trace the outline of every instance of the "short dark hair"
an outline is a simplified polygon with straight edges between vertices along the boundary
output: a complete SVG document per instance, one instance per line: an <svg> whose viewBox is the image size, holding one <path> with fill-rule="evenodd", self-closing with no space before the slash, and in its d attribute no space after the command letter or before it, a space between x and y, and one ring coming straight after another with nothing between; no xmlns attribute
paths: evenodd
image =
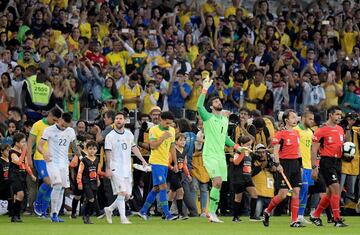
<svg viewBox="0 0 360 235"><path fill-rule="evenodd" d="M252 124L254 125L256 129L263 128L265 127L265 120L264 122L263 118L259 117L254 119Z"/></svg>
<svg viewBox="0 0 360 235"><path fill-rule="evenodd" d="M191 127L190 122L186 119L182 118L183 119L179 119L177 122L177 126L179 127L180 132L184 133L185 132L191 132Z"/></svg>
<svg viewBox="0 0 360 235"><path fill-rule="evenodd" d="M150 119L150 115L148 114L140 113L142 114L138 115L138 121L141 121L142 118L147 117Z"/></svg>
<svg viewBox="0 0 360 235"><path fill-rule="evenodd" d="M355 81L352 80L347 82L347 86L352 86L350 85L356 86L356 85Z"/></svg>
<svg viewBox="0 0 360 235"><path fill-rule="evenodd" d="M112 119L113 123L114 122L116 114L115 111L111 110L107 111L104 113L104 117L105 116L108 118Z"/></svg>
<svg viewBox="0 0 360 235"><path fill-rule="evenodd" d="M166 112L162 112L160 116L161 119L164 120L173 120L175 119L173 113L169 111L164 111Z"/></svg>
<svg viewBox="0 0 360 235"><path fill-rule="evenodd" d="M82 122L86 125L84 126L87 126L87 124L85 120L83 120L81 119L77 121L76 126L80 123Z"/></svg>
<svg viewBox="0 0 360 235"><path fill-rule="evenodd" d="M98 146L96 142L97 141L91 140L86 144L86 148L93 147L99 148L98 147Z"/></svg>
<svg viewBox="0 0 360 235"><path fill-rule="evenodd" d="M121 115L125 118L127 118L128 115L127 112L123 111L120 111L116 113L114 117L119 116L117 115Z"/></svg>
<svg viewBox="0 0 360 235"><path fill-rule="evenodd" d="M48 112L51 113L54 117L59 118L62 116L62 113L60 109L56 107L53 108Z"/></svg>
<svg viewBox="0 0 360 235"><path fill-rule="evenodd" d="M221 99L217 96L215 96L211 97L208 101L208 107L212 106L214 100L219 99L219 100Z"/></svg>
<svg viewBox="0 0 360 235"><path fill-rule="evenodd" d="M13 136L13 143L16 144L14 143L19 143L22 139L26 139L26 135L21 132L16 132Z"/></svg>
<svg viewBox="0 0 360 235"><path fill-rule="evenodd" d="M64 112L61 116L61 117L66 123L70 123L72 120L72 115L70 113L66 112L65 114Z"/></svg>
<svg viewBox="0 0 360 235"><path fill-rule="evenodd" d="M314 112L310 110L306 110L308 111L303 112L301 116L304 117L305 117L310 114L314 115Z"/></svg>
<svg viewBox="0 0 360 235"><path fill-rule="evenodd" d="M8 109L8 113L10 111L18 113L18 115L22 116L20 115L22 115L21 109L19 107L13 106L15 107L11 107Z"/></svg>
<svg viewBox="0 0 360 235"><path fill-rule="evenodd" d="M245 135L240 137L239 137L238 141L240 144L244 144L249 142L250 140L251 142L251 138L249 136Z"/></svg>
<svg viewBox="0 0 360 235"><path fill-rule="evenodd" d="M284 110L286 111L284 112L282 118L282 120L285 124L285 120L289 118L290 113L296 113L296 111L292 109L286 109L288 110Z"/></svg>
<svg viewBox="0 0 360 235"><path fill-rule="evenodd" d="M327 113L327 118L329 118L329 115L332 114L333 114L338 110L342 111L342 109L338 106L330 106L332 107L328 108Z"/></svg>
<svg viewBox="0 0 360 235"><path fill-rule="evenodd" d="M242 107L241 109L240 107L239 113L242 112L246 112L249 116L250 114L250 110L248 108L244 107Z"/></svg>

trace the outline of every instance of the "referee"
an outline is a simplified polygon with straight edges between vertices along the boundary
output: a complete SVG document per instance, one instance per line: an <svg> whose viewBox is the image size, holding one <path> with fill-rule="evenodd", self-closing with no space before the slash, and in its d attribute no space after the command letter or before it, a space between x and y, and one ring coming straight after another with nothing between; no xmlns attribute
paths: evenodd
<svg viewBox="0 0 360 235"><path fill-rule="evenodd" d="M312 158L312 176L314 180L318 180L318 174L319 172L325 181L326 187L326 194L323 195L316 209L310 217L311 222L318 226L323 226L320 216L323 210L327 208L330 203L334 218L334 226L337 227L348 227L347 226L340 217L340 202L339 177L341 173L341 166L342 148L345 138L344 130L338 125L340 123L342 116L342 112L339 106L333 106L328 109L328 121L314 133L311 158ZM320 164L317 164L317 157L319 151L320 157Z"/></svg>
<svg viewBox="0 0 360 235"><path fill-rule="evenodd" d="M293 188L291 203L291 222L290 227L305 227L296 219L298 218L299 204L299 193L302 180L301 177L301 169L299 144L300 140L298 131L293 129L297 124L298 120L297 113L293 110L289 109L284 112L282 119L285 124L285 129L277 132L273 139L274 153L274 160L277 172L285 174ZM269 226L269 220L272 210L282 201L287 197L288 190L285 178L277 180L279 191L275 197L273 197L268 207L264 211L264 218L263 223L265 227Z"/></svg>

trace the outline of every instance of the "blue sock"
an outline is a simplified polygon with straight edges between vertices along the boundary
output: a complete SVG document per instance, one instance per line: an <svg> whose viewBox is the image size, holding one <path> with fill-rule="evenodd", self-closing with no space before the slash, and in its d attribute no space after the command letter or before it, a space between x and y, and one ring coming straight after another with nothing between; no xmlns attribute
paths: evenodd
<svg viewBox="0 0 360 235"><path fill-rule="evenodd" d="M168 207L167 195L167 191L165 189L161 189L159 192L159 194L160 204L163 211L166 216L170 216L171 214Z"/></svg>
<svg viewBox="0 0 360 235"><path fill-rule="evenodd" d="M52 188L50 186L46 185L47 188L42 200L43 204L42 202L42 213L45 214L46 214L47 210L49 206L49 204L51 197Z"/></svg>
<svg viewBox="0 0 360 235"><path fill-rule="evenodd" d="M140 213L145 214L147 214L148 211L151 205L152 205L156 198L157 192L156 192L153 190L151 190L149 194L148 194L145 202L143 206L140 211Z"/></svg>
<svg viewBox="0 0 360 235"><path fill-rule="evenodd" d="M302 186L300 190L300 196L299 194L300 202L299 208L298 215L303 216L304 216L305 209L307 204L308 185L309 184L302 184Z"/></svg>
<svg viewBox="0 0 360 235"><path fill-rule="evenodd" d="M35 203L40 205L42 204L42 200L47 190L47 185L44 183L42 183L39 188L37 194L36 198Z"/></svg>

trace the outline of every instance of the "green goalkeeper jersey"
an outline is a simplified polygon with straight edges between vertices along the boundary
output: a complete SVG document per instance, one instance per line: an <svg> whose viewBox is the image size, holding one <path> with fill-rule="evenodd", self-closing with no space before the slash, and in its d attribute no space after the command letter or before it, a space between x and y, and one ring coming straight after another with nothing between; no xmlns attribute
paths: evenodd
<svg viewBox="0 0 360 235"><path fill-rule="evenodd" d="M224 158L225 154L224 147L225 149L225 144L232 147L236 144L232 141L229 137L227 133L228 129L228 118L222 115L215 115L207 111L204 106L205 96L203 93L199 97L197 104L198 111L203 122L205 140L204 143L203 154L204 158Z"/></svg>

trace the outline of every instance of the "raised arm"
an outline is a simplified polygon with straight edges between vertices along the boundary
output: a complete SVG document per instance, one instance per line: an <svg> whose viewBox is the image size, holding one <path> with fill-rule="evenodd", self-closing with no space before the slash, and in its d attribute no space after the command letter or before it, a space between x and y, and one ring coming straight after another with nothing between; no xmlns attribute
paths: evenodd
<svg viewBox="0 0 360 235"><path fill-rule="evenodd" d="M207 92L213 81L212 79L211 81L209 77L207 77L203 82L203 87L201 95L199 97L197 104L198 111L201 118L204 121L208 120L212 115L212 114L208 112L204 106L205 99Z"/></svg>

